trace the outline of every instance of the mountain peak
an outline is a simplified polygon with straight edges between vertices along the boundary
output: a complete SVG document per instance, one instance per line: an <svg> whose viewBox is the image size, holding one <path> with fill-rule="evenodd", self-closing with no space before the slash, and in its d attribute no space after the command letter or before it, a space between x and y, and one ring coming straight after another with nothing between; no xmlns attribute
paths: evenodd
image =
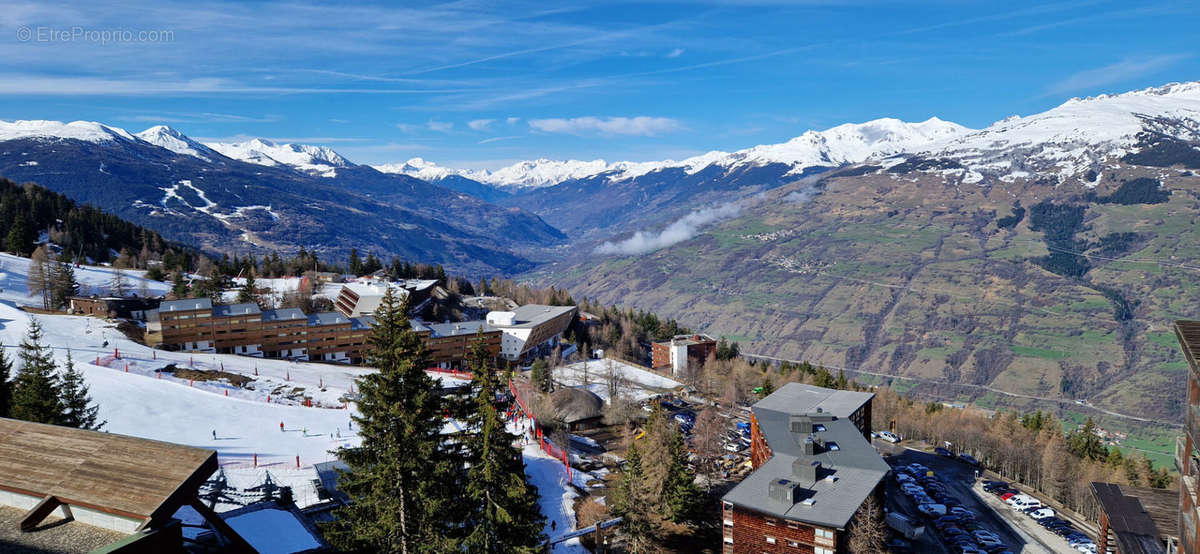
<svg viewBox="0 0 1200 554"><path fill-rule="evenodd" d="M302 171L327 177L336 176L336 169L350 167L354 165L335 151L327 147L287 143L279 144L267 139L253 138L242 142L230 143L208 143L204 145L232 159L265 166L289 166Z"/></svg>
<svg viewBox="0 0 1200 554"><path fill-rule="evenodd" d="M62 139L71 139L92 142L105 142L115 140L134 140L133 136L123 129L107 126L96 122L84 121L75 121L67 123L49 120L16 120L14 121L0 121L0 140L10 140L28 138L47 139L51 140Z"/></svg>
<svg viewBox="0 0 1200 554"><path fill-rule="evenodd" d="M211 149L185 135L176 129L163 125L156 125L136 134L137 138L149 143L162 147L178 154L192 156L205 161L210 161L215 152Z"/></svg>

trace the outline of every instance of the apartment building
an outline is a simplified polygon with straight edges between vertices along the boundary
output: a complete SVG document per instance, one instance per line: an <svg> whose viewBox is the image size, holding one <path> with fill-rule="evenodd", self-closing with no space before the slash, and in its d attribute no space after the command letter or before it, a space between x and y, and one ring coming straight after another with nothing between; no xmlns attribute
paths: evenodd
<svg viewBox="0 0 1200 554"><path fill-rule="evenodd" d="M502 333L501 346L501 355L504 359L516 362L547 353L554 347L575 317L578 309L574 306L524 305L512 311L494 311L487 314L485 322L490 328L498 330Z"/></svg>
<svg viewBox="0 0 1200 554"><path fill-rule="evenodd" d="M405 279L396 281L371 280L344 284L335 301L335 309L346 317L354 317L373 314L379 306L387 292L391 289L398 300L405 299L409 302L410 309L416 309L429 298L438 281L431 280Z"/></svg>
<svg viewBox="0 0 1200 554"><path fill-rule="evenodd" d="M782 552L818 554L845 552L847 527L862 504L872 495L881 497L883 481L890 469L869 441L870 407L874 394L827 389L794 383L789 383L751 407L751 461L755 470L723 497L723 553Z"/></svg>
<svg viewBox="0 0 1200 554"><path fill-rule="evenodd" d="M1200 366L1200 321L1176 321L1175 326L1176 335L1189 366L1186 392L1184 436L1177 438L1175 461L1179 474L1179 504L1178 518L1179 552L1183 554L1200 554L1200 447Z"/></svg>
<svg viewBox="0 0 1200 554"><path fill-rule="evenodd" d="M652 343L652 368L658 370L670 370L673 375L686 375L689 369L702 367L707 359L715 353L718 340L710 336L702 334L692 334L688 335L677 335L668 341Z"/></svg>
<svg viewBox="0 0 1200 554"><path fill-rule="evenodd" d="M298 309L261 310L254 304L213 305L208 298L165 301L158 310L149 312L145 338L148 345L189 351L236 354L261 357L359 364L365 361L368 337L375 318L369 315L348 317L339 312L304 313ZM482 331L492 358L499 357L504 331L481 321L429 325L410 319L411 327L424 339L431 363L441 367L462 367L477 332ZM541 327L534 326L528 335L536 337L546 334ZM551 319L543 325L551 325L557 320Z"/></svg>

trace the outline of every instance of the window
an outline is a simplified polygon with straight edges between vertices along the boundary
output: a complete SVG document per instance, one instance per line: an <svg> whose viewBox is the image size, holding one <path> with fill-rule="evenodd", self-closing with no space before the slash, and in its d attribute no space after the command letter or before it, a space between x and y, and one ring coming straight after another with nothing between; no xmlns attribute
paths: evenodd
<svg viewBox="0 0 1200 554"><path fill-rule="evenodd" d="M733 521L730 519L725 519L723 522L725 527L733 527L734 525Z"/></svg>
<svg viewBox="0 0 1200 554"><path fill-rule="evenodd" d="M778 521L774 518L764 518L765 520L766 525L772 526L776 526Z"/></svg>
<svg viewBox="0 0 1200 554"><path fill-rule="evenodd" d="M733 543L733 539L734 538L726 536L728 537L724 537L724 543L732 545Z"/></svg>
<svg viewBox="0 0 1200 554"><path fill-rule="evenodd" d="M818 547L817 547L815 548L814 549L814 554L834 554L834 551L830 549Z"/></svg>
<svg viewBox="0 0 1200 554"><path fill-rule="evenodd" d="M797 548L799 547L799 543L797 541L793 541L789 540L788 542L788 546L793 548Z"/></svg>
<svg viewBox="0 0 1200 554"><path fill-rule="evenodd" d="M788 528L794 529L798 529L799 525L795 522L789 521L787 524Z"/></svg>
<svg viewBox="0 0 1200 554"><path fill-rule="evenodd" d="M777 543L776 538L771 536L767 536L765 537L767 544L774 545Z"/></svg>
<svg viewBox="0 0 1200 554"><path fill-rule="evenodd" d="M824 529L817 528L816 531L816 536L820 538L832 539L834 536L834 532Z"/></svg>

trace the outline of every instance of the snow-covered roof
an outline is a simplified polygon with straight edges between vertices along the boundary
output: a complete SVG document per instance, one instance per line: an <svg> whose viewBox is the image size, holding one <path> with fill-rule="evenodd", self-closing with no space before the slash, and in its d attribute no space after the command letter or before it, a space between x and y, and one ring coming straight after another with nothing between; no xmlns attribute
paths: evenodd
<svg viewBox="0 0 1200 554"><path fill-rule="evenodd" d="M211 309L213 306L211 299L207 297L193 298L171 300L162 302L159 307L159 311L190 311Z"/></svg>

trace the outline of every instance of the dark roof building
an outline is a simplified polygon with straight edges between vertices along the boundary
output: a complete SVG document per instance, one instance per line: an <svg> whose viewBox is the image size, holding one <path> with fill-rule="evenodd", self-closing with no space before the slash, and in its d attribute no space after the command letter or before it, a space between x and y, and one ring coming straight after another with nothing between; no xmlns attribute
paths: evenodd
<svg viewBox="0 0 1200 554"><path fill-rule="evenodd" d="M866 437L873 394L825 389L792 382L752 406L751 424L751 460L756 469L723 497L724 552L760 552L801 548L820 554L829 554L844 549L843 537L849 523L868 497L881 493L880 485L890 469Z"/></svg>
<svg viewBox="0 0 1200 554"><path fill-rule="evenodd" d="M1091 491L1099 506L1100 547L1117 554L1161 554L1166 552L1162 535L1153 518L1138 496L1128 494L1118 485L1108 483L1092 482Z"/></svg>
<svg viewBox="0 0 1200 554"><path fill-rule="evenodd" d="M1186 380L1184 415L1184 436L1177 438L1175 464L1180 474L1179 483L1178 520L1179 552L1186 554L1200 554L1200 362L1200 321L1176 321L1175 332L1189 367Z"/></svg>
<svg viewBox="0 0 1200 554"><path fill-rule="evenodd" d="M0 546L33 549L50 541L60 553L95 548L93 541L115 534L122 544L140 543L142 552L182 551L179 526L174 516L183 506L191 506L215 527L238 551L249 552L249 546L197 498L198 489L218 467L216 451L120 435L0 418L0 511L0 525L12 524L11 509L23 510L24 514L16 521L20 534L9 528L0 530ZM45 528L58 529L62 525L44 526L43 521L58 510L71 520L67 525L86 525L80 531L81 543L71 543L71 536L38 536Z"/></svg>

